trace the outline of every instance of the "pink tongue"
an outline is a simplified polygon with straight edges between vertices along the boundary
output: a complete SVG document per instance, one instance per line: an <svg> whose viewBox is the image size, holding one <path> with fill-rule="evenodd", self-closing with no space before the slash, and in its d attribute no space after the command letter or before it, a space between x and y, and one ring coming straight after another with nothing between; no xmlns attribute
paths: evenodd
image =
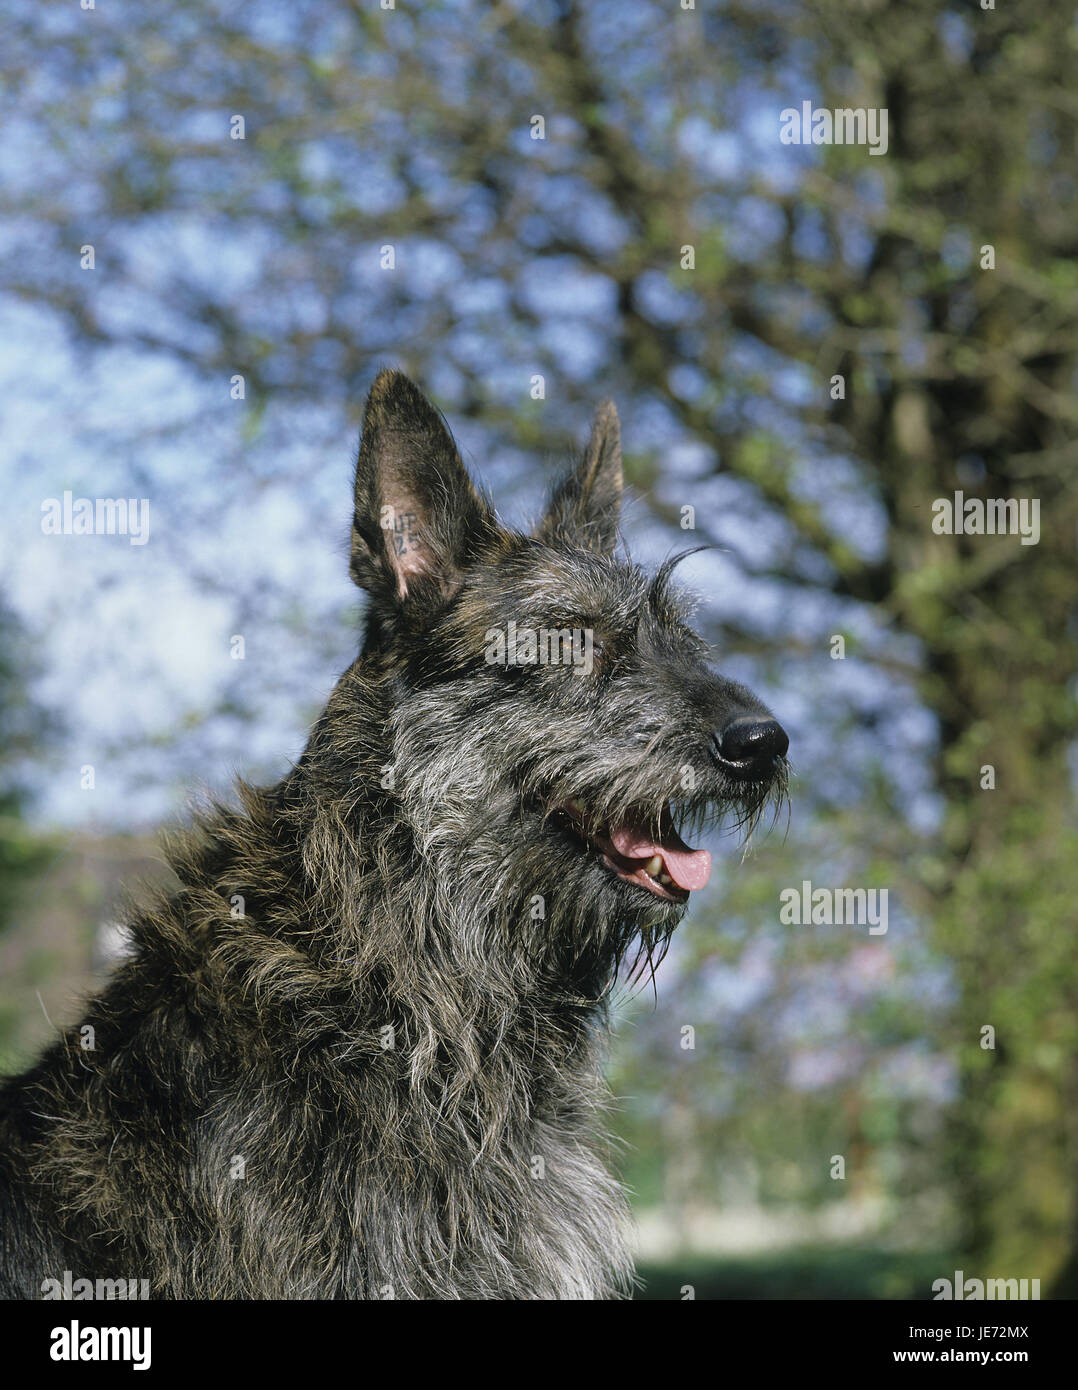
<svg viewBox="0 0 1078 1390"><path fill-rule="evenodd" d="M705 886L710 876L711 856L707 850L692 850L683 842L672 827L667 830L662 843L652 840L643 828L632 824L624 824L610 828L610 840L617 852L625 858L646 860L657 854L663 859L665 871L677 886L686 891L695 891Z"/></svg>

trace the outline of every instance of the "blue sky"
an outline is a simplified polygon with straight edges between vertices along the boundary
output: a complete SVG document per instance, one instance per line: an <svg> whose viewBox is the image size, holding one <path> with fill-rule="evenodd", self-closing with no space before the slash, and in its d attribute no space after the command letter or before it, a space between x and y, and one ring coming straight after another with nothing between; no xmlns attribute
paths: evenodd
<svg viewBox="0 0 1078 1390"><path fill-rule="evenodd" d="M270 215L225 223L213 209L218 190L204 160L179 168L179 208L112 226L96 175L139 132L125 131L117 95L98 98L89 129L73 130L63 151L17 114L0 146L0 170L15 195L41 182L65 189L68 223L43 244L54 275L79 284L108 329L143 329L209 354L213 334L183 303L182 287L219 298L258 334L297 325L310 337L303 395L284 388L261 406L229 399L229 372L213 378L150 348L77 348L49 312L0 295L0 449L7 504L0 519L0 582L31 633L44 673L35 693L64 712L65 733L33 772L40 823L148 827L176 811L197 783L224 792L235 769L255 777L277 777L300 751L309 721L355 650L359 597L347 578L350 477L361 401L342 397L325 331L327 308L311 280L273 280L278 257L295 253ZM527 342L505 324L507 285L498 266L466 251L486 227L483 200L475 190L455 205L454 241L412 237L400 247L409 296L420 304L444 295L456 314L453 363L434 355L424 385L443 400L467 459L512 522L535 513L560 461L521 454L496 430L453 418L452 402L465 390L462 362L489 397L522 413L532 410ZM934 813L921 767L906 755L931 745L932 722L911 703L881 732L848 732L841 773L835 766L833 713L887 700L887 677L852 655L846 662L800 665L795 679L774 681L753 659L724 657L724 670L768 693L794 738L796 761L820 788L880 750L901 765L912 815L927 824ZM680 438L658 405L620 398L626 447L657 458L657 496L677 507L688 503L752 563L786 551L791 537L782 518L762 512L745 485L713 473L710 451ZM762 90L748 78L723 93L717 110L689 112L674 133L681 153L716 180L760 179L790 189L818 152L778 145L778 112L815 94L791 71L786 91ZM550 352L566 379L549 381L547 408L564 413L563 385L600 397L613 288L609 278L556 257L524 257L514 288L539 319L535 347ZM704 617L732 615L764 633L788 629L822 648L831 631L847 631L874 648L887 643L868 618L804 590L744 579L732 555L719 550L686 561L680 578L702 595ZM571 145L535 148L521 116L520 160L542 159L542 216L579 222L599 255L616 250L626 231L564 163ZM122 537L43 535L40 504L70 489L76 496L148 498L152 538L139 548ZM883 537L878 511L843 459L816 456L796 479L853 545L873 554ZM357 341L373 343L370 374L425 327L415 314L403 316L399 335L377 316L385 284L373 236L354 245L350 296L332 310L354 319ZM747 342L731 345L731 370L767 376L774 401L750 406L748 422L784 430L815 383ZM189 104L171 131L178 144L222 139L230 102L192 62ZM724 207L729 252L762 254L777 231L765 201L743 196ZM307 140L297 153L312 185L354 171L365 145L333 136ZM387 163L371 157L356 192L366 219L384 220L389 240L402 192ZM636 556L653 563L694 537L659 528L640 501L627 507L627 533ZM690 301L657 273L641 284L642 301L657 325L694 312ZM262 41L290 50L301 17L280 6L248 15ZM634 50L619 14L616 38L649 93L658 80L649 52ZM259 207L273 202L273 179L257 180L237 147L226 151ZM312 52L332 53L340 35L330 11L303 36ZM671 384L688 399L703 397L715 384L688 363ZM36 229L21 223L9 229L10 250L25 256ZM80 273L75 255L82 239L96 242L98 269ZM455 8L431 10L431 34L455 32ZM124 83L123 67L92 74L104 88ZM588 417L578 409L567 423L582 442ZM101 14L105 33L122 34L122 16ZM246 660L230 659L230 638L244 636ZM97 770L92 794L79 787L84 764ZM456 58L447 48L439 60L447 81ZM49 20L78 35L82 18ZM314 192L305 208L316 224L322 215ZM441 187L434 160L427 173L431 191ZM598 33L614 12L591 15ZM860 254L854 227L846 254Z"/></svg>

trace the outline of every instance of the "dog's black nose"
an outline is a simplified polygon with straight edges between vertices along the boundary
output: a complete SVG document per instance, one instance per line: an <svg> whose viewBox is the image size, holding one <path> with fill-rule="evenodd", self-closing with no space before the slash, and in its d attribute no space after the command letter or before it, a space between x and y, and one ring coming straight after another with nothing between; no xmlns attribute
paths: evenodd
<svg viewBox="0 0 1078 1390"><path fill-rule="evenodd" d="M731 765L730 770L747 777L761 777L769 774L775 761L786 754L789 744L788 736L779 723L769 717L743 716L732 721L715 737L717 751L722 762Z"/></svg>

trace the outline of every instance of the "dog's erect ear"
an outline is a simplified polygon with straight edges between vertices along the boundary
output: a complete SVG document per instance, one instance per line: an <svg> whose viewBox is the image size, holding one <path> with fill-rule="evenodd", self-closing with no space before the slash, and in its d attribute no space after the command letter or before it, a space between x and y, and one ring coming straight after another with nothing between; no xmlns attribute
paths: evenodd
<svg viewBox="0 0 1078 1390"><path fill-rule="evenodd" d="M616 545L622 490L622 464L619 421L616 408L611 400L604 400L597 409L588 444L580 464L555 489L547 513L537 530L539 538L552 543L563 541L606 554L611 553Z"/></svg>
<svg viewBox="0 0 1078 1390"><path fill-rule="evenodd" d="M401 371L383 370L376 379L368 397L356 471L350 571L356 583L376 595L400 604L418 594L447 597L456 591L465 565L497 531L491 506L481 498L467 474L446 423L424 395Z"/></svg>

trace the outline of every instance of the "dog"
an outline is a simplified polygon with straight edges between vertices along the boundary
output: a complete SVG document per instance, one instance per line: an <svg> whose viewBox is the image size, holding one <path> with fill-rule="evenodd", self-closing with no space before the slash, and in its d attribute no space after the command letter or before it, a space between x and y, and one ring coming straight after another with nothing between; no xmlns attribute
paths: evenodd
<svg viewBox="0 0 1078 1390"><path fill-rule="evenodd" d="M180 886L132 914L133 955L34 1067L0 1091L0 1292L36 1299L64 1279L136 1281L158 1299L595 1299L632 1295L627 1198L607 1167L601 1059L611 987L631 961L655 964L711 864L680 832L726 814L748 823L785 795L788 737L756 696L712 671L665 563L652 577L618 553L622 472L617 411L603 403L582 458L555 490L543 519L529 535L503 526L467 473L443 418L404 374L381 372L367 402L355 479L350 575L368 594L363 650L335 688L296 766L272 789L240 784L236 806L212 805L169 850Z"/></svg>

